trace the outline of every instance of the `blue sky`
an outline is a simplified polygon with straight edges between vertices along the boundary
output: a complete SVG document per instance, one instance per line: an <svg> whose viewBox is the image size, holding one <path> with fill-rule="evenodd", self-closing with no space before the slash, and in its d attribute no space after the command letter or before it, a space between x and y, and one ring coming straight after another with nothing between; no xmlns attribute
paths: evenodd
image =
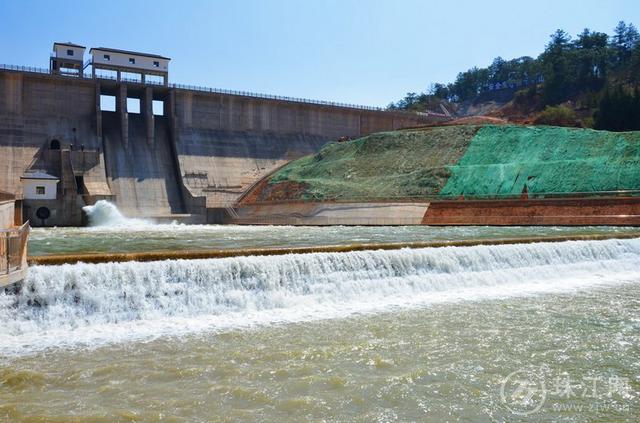
<svg viewBox="0 0 640 423"><path fill-rule="evenodd" d="M506 59L527 55L538 56L554 29L561 28L574 35L585 27L610 33L620 19L640 25L640 0L517 1L425 0L323 0L312 0L144 1L64 1L0 0L0 63L47 67L52 41L70 41L87 46L101 46L156 53L171 57L170 81L189 84L380 106L384 106L411 91L424 91L431 82L451 82L458 72L473 66L486 66L498 55Z"/></svg>

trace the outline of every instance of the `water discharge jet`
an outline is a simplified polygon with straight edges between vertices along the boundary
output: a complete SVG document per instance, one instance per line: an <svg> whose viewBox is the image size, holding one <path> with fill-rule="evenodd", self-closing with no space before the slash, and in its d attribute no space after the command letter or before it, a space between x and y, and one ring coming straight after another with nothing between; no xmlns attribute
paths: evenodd
<svg viewBox="0 0 640 423"><path fill-rule="evenodd" d="M147 219L141 219L125 217L118 209L115 204L105 200L99 200L94 205L84 206L83 209L87 216L89 221L89 226L96 227L111 227L146 226L153 225L153 222Z"/></svg>

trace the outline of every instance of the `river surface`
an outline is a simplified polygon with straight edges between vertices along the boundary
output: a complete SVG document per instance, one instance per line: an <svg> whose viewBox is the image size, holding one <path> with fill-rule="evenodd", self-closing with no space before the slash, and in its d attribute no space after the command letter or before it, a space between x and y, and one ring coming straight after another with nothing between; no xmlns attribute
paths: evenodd
<svg viewBox="0 0 640 423"><path fill-rule="evenodd" d="M237 257L224 259L33 266L20 293L0 292L0 320L4 328L0 343L0 421L363 421L638 421L640 407L640 239L306 254L269 257ZM419 228L355 228L177 227L177 240L205 231L243 239L250 247L270 236L264 245L290 245L292 239L337 242L404 241ZM65 234L85 234L113 249L124 240L139 237L139 248L159 248L153 229L144 236L126 228L36 230L31 248L47 238L51 249L39 253L58 252L89 240ZM607 228L442 228L438 235L454 238L466 233L471 237L528 233L603 231ZM419 241L434 234L434 228L420 228ZM218 240L225 248L235 242Z"/></svg>
<svg viewBox="0 0 640 423"><path fill-rule="evenodd" d="M388 227L342 226L322 227L270 226L202 225L168 225L137 224L125 226L108 226L73 228L33 228L29 242L29 255L39 255L98 252L110 253L123 252L195 250L247 248L288 247L309 247L321 245L338 245L372 243L388 243L465 240L475 239L516 238L536 236L553 236L587 234L638 233L638 228L626 227L599 227L595 226L575 227L491 227L487 226L453 227L408 226Z"/></svg>

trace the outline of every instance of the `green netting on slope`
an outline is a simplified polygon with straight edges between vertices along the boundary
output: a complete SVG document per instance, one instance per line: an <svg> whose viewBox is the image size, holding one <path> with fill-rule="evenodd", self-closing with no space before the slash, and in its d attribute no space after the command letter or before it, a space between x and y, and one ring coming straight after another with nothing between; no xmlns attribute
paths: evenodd
<svg viewBox="0 0 640 423"><path fill-rule="evenodd" d="M333 143L326 146L316 155L303 158L290 163L271 177L261 199L275 199L268 194L277 184L297 183L304 186L304 190L296 193L291 197L305 199L349 199L358 200L436 195L445 184L449 175L449 166L453 164L464 154L478 128L477 126L459 126L438 128L416 131L400 131L373 134L357 140L343 143Z"/></svg>
<svg viewBox="0 0 640 423"><path fill-rule="evenodd" d="M573 193L640 189L640 132L628 133L615 133L591 130L550 127L486 126L479 130L466 152L456 165L449 167L451 175L439 196L491 196L517 195L523 192L525 185L529 194L554 193Z"/></svg>
<svg viewBox="0 0 640 423"><path fill-rule="evenodd" d="M294 161L273 175L266 188L261 191L258 200L289 199L346 199L359 200L406 197L457 197L462 195L466 197L499 198L503 196L519 196L525 186L530 194L571 193L640 189L640 132L623 133L551 127L489 126L461 126L435 128L419 131L402 131L374 134L351 142L328 144L316 155Z"/></svg>

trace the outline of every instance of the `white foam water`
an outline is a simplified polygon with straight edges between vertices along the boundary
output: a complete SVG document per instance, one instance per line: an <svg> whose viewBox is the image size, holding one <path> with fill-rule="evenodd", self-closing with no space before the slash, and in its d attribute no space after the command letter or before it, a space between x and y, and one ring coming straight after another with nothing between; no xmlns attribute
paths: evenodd
<svg viewBox="0 0 640 423"><path fill-rule="evenodd" d="M95 227L115 227L119 228L126 227L134 227L138 228L152 225L154 223L149 220L125 217L113 203L105 200L99 200L94 205L84 206L83 210L86 214L88 218L90 226Z"/></svg>
<svg viewBox="0 0 640 423"><path fill-rule="evenodd" d="M383 312L400 308L422 307L434 303L484 300L545 293L570 292L598 285L640 282L640 239L465 247L457 247L340 253L297 254L273 257L244 257L204 260L177 260L143 263L135 262L32 267L20 293L0 293L0 319L3 323L3 335L0 339L0 355L23 354L55 346L93 345L197 332L249 327L253 325L343 317L359 313Z"/></svg>

